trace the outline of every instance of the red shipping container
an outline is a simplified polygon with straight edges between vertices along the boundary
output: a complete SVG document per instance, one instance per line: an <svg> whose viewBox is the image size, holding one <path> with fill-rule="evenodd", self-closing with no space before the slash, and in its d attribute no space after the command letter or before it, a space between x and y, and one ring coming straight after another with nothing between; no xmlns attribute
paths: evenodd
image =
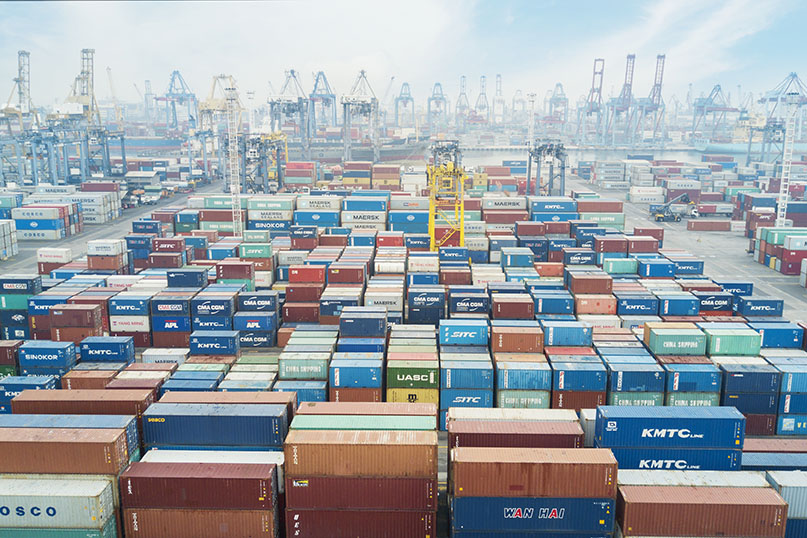
<svg viewBox="0 0 807 538"><path fill-rule="evenodd" d="M50 309L49 313L51 320L51 328L62 327L100 327L102 322L102 310L100 305L94 304L67 304L63 305L55 305Z"/></svg>
<svg viewBox="0 0 807 538"><path fill-rule="evenodd" d="M483 210L483 219L486 223L503 224L513 224L519 221L527 220L529 217L528 211L510 210Z"/></svg>
<svg viewBox="0 0 807 538"><path fill-rule="evenodd" d="M232 210L228 209L203 209L199 211L199 221L224 222L232 222L233 218ZM247 215L247 211L242 211L242 220L246 221Z"/></svg>
<svg viewBox="0 0 807 538"><path fill-rule="evenodd" d="M636 236L632 237L628 237L628 254L637 253L658 253L658 240L653 237L639 237Z"/></svg>
<svg viewBox="0 0 807 538"><path fill-rule="evenodd" d="M449 450L461 447L545 448L583 448L584 433L579 423L575 422L508 421L462 420L464 421L450 421L447 426L448 432L448 444Z"/></svg>
<svg viewBox="0 0 807 538"><path fill-rule="evenodd" d="M254 280L255 274L255 267L251 262L235 260L223 260L216 264L216 274L218 279L245 279Z"/></svg>
<svg viewBox="0 0 807 538"><path fill-rule="evenodd" d="M534 301L530 295L524 294L494 294L492 301L492 317L495 319L534 319Z"/></svg>
<svg viewBox="0 0 807 538"><path fill-rule="evenodd" d="M662 242L664 237L664 229L659 227L650 227L644 226L642 227L634 227L633 232L633 236L641 236L652 237L656 239L660 242Z"/></svg>
<svg viewBox="0 0 807 538"><path fill-rule="evenodd" d="M768 415L748 414L745 415L746 421L746 435L753 436L772 436L776 435L777 418L777 414Z"/></svg>
<svg viewBox="0 0 807 538"><path fill-rule="evenodd" d="M285 478L286 505L299 509L346 510L395 510L406 511L423 510L432 511L437 510L438 493L436 480L428 478L357 477L313 477ZM344 496L343 492L351 492Z"/></svg>
<svg viewBox="0 0 807 538"><path fill-rule="evenodd" d="M116 378L108 382L105 387L106 390L147 390L151 391L151 398L155 400L157 399L157 393L165 380L154 378L134 379Z"/></svg>
<svg viewBox="0 0 807 538"><path fill-rule="evenodd" d="M623 202L617 200L597 199L577 199L577 211L581 213L593 212L620 213L623 211Z"/></svg>
<svg viewBox="0 0 807 538"><path fill-rule="evenodd" d="M482 198L463 198L464 210L470 210L472 211L477 210L481 210L482 206Z"/></svg>
<svg viewBox="0 0 807 538"><path fill-rule="evenodd" d="M38 274L43 275L49 275L51 271L58 269L64 266L66 264L58 263L38 262L37 264Z"/></svg>
<svg viewBox="0 0 807 538"><path fill-rule="evenodd" d="M579 294L575 296L575 310L576 314L596 314L615 315L617 311L617 299L613 295L599 294Z"/></svg>
<svg viewBox="0 0 807 538"><path fill-rule="evenodd" d="M81 389L104 389L110 381L112 381L117 374L117 372L110 370L73 370L66 373L61 379L61 388L66 390Z"/></svg>
<svg viewBox="0 0 807 538"><path fill-rule="evenodd" d="M552 390L552 408L561 409L573 409L578 412L582 409L594 409L601 405L605 405L606 401L606 392L586 391L562 391Z"/></svg>
<svg viewBox="0 0 807 538"><path fill-rule="evenodd" d="M326 283L326 266L322 265L292 265L289 269L289 283Z"/></svg>
<svg viewBox="0 0 807 538"><path fill-rule="evenodd" d="M331 387L329 390L329 402L383 402L383 391L379 388L337 388ZM338 325L338 316L337 323Z"/></svg>
<svg viewBox="0 0 807 538"><path fill-rule="evenodd" d="M153 346L160 348L185 348L189 347L189 344L191 332L164 332L152 331L152 336Z"/></svg>
<svg viewBox="0 0 807 538"><path fill-rule="evenodd" d="M561 222L545 222L546 230L546 235L564 235L568 236L570 233L571 225L568 221Z"/></svg>
<svg viewBox="0 0 807 538"><path fill-rule="evenodd" d="M0 365L5 366L16 366L17 364L18 350L24 341L20 340L0 340Z"/></svg>
<svg viewBox="0 0 807 538"><path fill-rule="evenodd" d="M327 280L329 284L334 283L352 283L363 284L365 281L365 267L361 265L350 266L346 265L341 265L334 267L333 265L328 268L328 273Z"/></svg>
<svg viewBox="0 0 807 538"><path fill-rule="evenodd" d="M50 332L51 340L62 342L72 342L78 345L83 340L88 337L95 336L103 336L102 328L100 326L91 328L85 327L51 327Z"/></svg>
<svg viewBox="0 0 807 538"><path fill-rule="evenodd" d="M610 275L594 274L585 274L571 273L569 281L569 290L574 294L609 294L612 292L613 280Z"/></svg>
<svg viewBox="0 0 807 538"><path fill-rule="evenodd" d="M318 246L319 242L318 237L291 237L291 248L294 250L312 250Z"/></svg>
<svg viewBox="0 0 807 538"><path fill-rule="evenodd" d="M374 510L305 510L286 508L287 536L293 536L297 538L340 538L364 536L375 536L387 538L433 538L436 534L436 511Z"/></svg>
<svg viewBox="0 0 807 538"><path fill-rule="evenodd" d="M807 439L801 438L796 439L783 437L769 439L747 438L744 443L743 450L745 452L784 453L807 453Z"/></svg>
<svg viewBox="0 0 807 538"><path fill-rule="evenodd" d="M726 220L699 219L697 220L689 220L687 223L687 230L692 231L731 231L731 220Z"/></svg>
<svg viewBox="0 0 807 538"><path fill-rule="evenodd" d="M345 235L333 235L325 234L320 237L319 243L321 246L338 247L344 247L348 245L349 236Z"/></svg>
<svg viewBox="0 0 807 538"><path fill-rule="evenodd" d="M101 308L101 321L103 330L109 332L108 306L108 302L113 293L108 296L87 295L79 294L68 299L68 304L98 304Z"/></svg>
<svg viewBox="0 0 807 538"><path fill-rule="evenodd" d="M525 237L544 236L546 233L546 224L541 222L527 221L518 221L516 224L516 232L519 237Z"/></svg>
<svg viewBox="0 0 807 538"><path fill-rule="evenodd" d="M134 344L136 348L145 348L152 347L151 334L150 332L113 332L109 334L112 336L121 336L132 337Z"/></svg>
<svg viewBox="0 0 807 538"><path fill-rule="evenodd" d="M295 303L304 302L314 302L319 301L326 284L310 283L295 283L293 284L289 284L286 288L286 301Z"/></svg>
<svg viewBox="0 0 807 538"><path fill-rule="evenodd" d="M181 268L183 265L182 253L149 253L148 263L149 267L158 268Z"/></svg>
<svg viewBox="0 0 807 538"><path fill-rule="evenodd" d="M543 277L549 277L551 276L556 277L563 276L564 270L564 263L539 262L535 262L534 266L539 275Z"/></svg>
<svg viewBox="0 0 807 538"><path fill-rule="evenodd" d="M539 328L513 327L505 327L495 326L491 328L490 346L493 352L536 353L543 353L544 334Z"/></svg>
<svg viewBox="0 0 807 538"><path fill-rule="evenodd" d="M319 316L319 303L285 303L283 306L283 318L284 322L309 322L314 323L318 322Z"/></svg>
<svg viewBox="0 0 807 538"><path fill-rule="evenodd" d="M657 355L656 360L661 364L712 364L711 360L705 356L685 356L663 355Z"/></svg>
<svg viewBox="0 0 807 538"><path fill-rule="evenodd" d="M246 464L160 463L132 462L120 477L121 504L122 508L164 508L242 510L271 510L277 500L274 496L272 484L276 479L276 466L272 464Z"/></svg>
<svg viewBox="0 0 807 538"><path fill-rule="evenodd" d="M599 253L606 252L611 252L626 253L628 248L628 239L624 237L616 237L596 236L594 239L594 251Z"/></svg>
<svg viewBox="0 0 807 538"><path fill-rule="evenodd" d="M230 537L241 537L274 536L278 523L275 519L273 510L213 510L136 508L123 510L123 523L126 536L185 538L198 538L207 536Z"/></svg>
<svg viewBox="0 0 807 538"><path fill-rule="evenodd" d="M124 255L104 256L96 256L92 255L87 257L87 261L88 269L97 270L116 270L124 266Z"/></svg>
<svg viewBox="0 0 807 538"><path fill-rule="evenodd" d="M472 282L471 268L445 268L440 270L439 275L439 283L445 285L470 285Z"/></svg>
<svg viewBox="0 0 807 538"><path fill-rule="evenodd" d="M152 252L183 252L185 249L185 240L182 238L155 238L152 242Z"/></svg>

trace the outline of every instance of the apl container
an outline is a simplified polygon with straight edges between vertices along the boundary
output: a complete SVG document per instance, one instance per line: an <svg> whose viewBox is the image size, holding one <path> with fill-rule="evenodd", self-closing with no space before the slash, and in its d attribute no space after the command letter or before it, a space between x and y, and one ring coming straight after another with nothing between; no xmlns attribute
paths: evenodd
<svg viewBox="0 0 807 538"><path fill-rule="evenodd" d="M708 407L683 409L679 407L639 407L603 406L598 409L594 443L601 447L696 448L742 448L745 432L745 417L735 409L728 407Z"/></svg>

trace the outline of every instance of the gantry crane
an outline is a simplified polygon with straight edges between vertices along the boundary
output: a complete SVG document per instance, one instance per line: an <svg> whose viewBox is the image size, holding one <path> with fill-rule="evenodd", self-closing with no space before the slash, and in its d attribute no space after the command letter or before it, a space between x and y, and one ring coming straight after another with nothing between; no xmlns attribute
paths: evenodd
<svg viewBox="0 0 807 538"><path fill-rule="evenodd" d="M492 119L494 124L501 125L505 122L506 104L503 94L502 87L502 75L497 73L495 81L495 93L492 102Z"/></svg>
<svg viewBox="0 0 807 538"><path fill-rule="evenodd" d="M286 72L285 80L278 95L269 98L270 112L270 130L275 133L282 130L284 122L288 119L293 118L301 140L303 159L310 159L310 140L309 123L306 117L309 111L309 98L304 91L296 71L292 69Z"/></svg>
<svg viewBox="0 0 807 538"><path fill-rule="evenodd" d="M115 123L119 128L123 128L123 113L122 108L117 98L113 80L111 67L107 66L106 70L110 89L110 94L114 109Z"/></svg>
<svg viewBox="0 0 807 538"><path fill-rule="evenodd" d="M432 94L427 101L427 113L430 131L433 135L436 131L435 127L443 127L447 124L448 110L448 103L443 91L441 83L437 82L434 85Z"/></svg>
<svg viewBox="0 0 807 538"><path fill-rule="evenodd" d="M79 104L82 108L82 113L88 125L101 126L100 115L94 91L94 49L81 49L81 70L79 75L75 79L69 95L65 102Z"/></svg>
<svg viewBox="0 0 807 538"><path fill-rule="evenodd" d="M723 93L721 87L718 83L713 88L707 97L701 97L693 99L693 120L691 134L694 140L699 129L703 128L705 137L711 140L718 137L726 132L727 126L727 114L740 112L737 108L730 106L727 99Z"/></svg>
<svg viewBox="0 0 807 538"><path fill-rule="evenodd" d="M759 160L765 163L771 155L774 161L778 160L784 152L783 142L786 136L785 116L789 109L787 103L795 99L794 94L799 96L799 106L807 104L807 88L795 72L792 72L774 88L766 93L757 102L764 105L766 119L763 127L755 129L762 132L762 142ZM803 114L799 108L796 114L794 127L795 139L801 139L804 121ZM751 138L753 137L753 131L749 135L749 146L748 161L750 161Z"/></svg>
<svg viewBox="0 0 807 538"><path fill-rule="evenodd" d="M343 106L344 130L343 134L344 148L343 161L350 161L352 157L352 135L351 131L353 123L354 115L367 118L370 138L373 150L373 161L377 162L379 158L379 150L377 136L379 103L366 76L366 70L361 70L352 87L350 93L341 97L341 102Z"/></svg>
<svg viewBox="0 0 807 538"><path fill-rule="evenodd" d="M310 126L310 133L314 136L320 126L326 126L333 127L337 125L337 107L336 96L331 88L324 72L320 71L315 74L314 86L309 96L310 107L308 115Z"/></svg>
<svg viewBox="0 0 807 538"><path fill-rule="evenodd" d="M241 113L242 107L238 95L237 89L233 85L225 88L227 117L227 180L232 199L233 236L238 237L243 236L243 226L240 194L241 190L241 178L239 133L241 121Z"/></svg>
<svg viewBox="0 0 807 538"><path fill-rule="evenodd" d="M31 97L30 62L30 52L21 49L18 53L18 64L17 77L13 78L14 85L8 99L0 113L0 119L6 122L8 130L11 133L11 117L16 118L19 125L19 131L25 130L25 120L31 117L35 125L39 127L39 118ZM16 107L12 102L16 94L17 100Z"/></svg>
<svg viewBox="0 0 807 538"><path fill-rule="evenodd" d="M467 120L471 110L470 104L467 95L466 88L467 80L465 75L460 76L460 93L455 108L455 120L456 128L461 131L464 131L467 125Z"/></svg>
<svg viewBox="0 0 807 538"><path fill-rule="evenodd" d="M604 69L605 61L601 58L596 58L594 63L591 87L582 107L578 108L578 115L577 138L581 144L586 144L592 141L603 142L604 136L603 132L604 122L604 114L602 92ZM592 128L589 123L593 123L593 133ZM593 122L589 120L593 117Z"/></svg>
<svg viewBox="0 0 807 538"><path fill-rule="evenodd" d="M177 105L186 107L189 128L193 129L197 127L198 109L198 101L195 95L191 90L178 70L174 70L171 74L168 87L164 95L155 97L155 101L165 104L166 125L168 128L175 129L179 127L179 122L177 112ZM150 82L146 88L146 96L147 100L150 92Z"/></svg>
<svg viewBox="0 0 807 538"><path fill-rule="evenodd" d="M651 142L655 143L659 139L663 140L662 123L664 119L665 109L665 105L662 96L662 89L664 69L666 55L660 54L657 59L653 85L648 98L641 98L637 100L636 107L636 125L632 130L634 134L634 142L638 136L640 141L643 141L645 131L652 131L652 135Z"/></svg>
<svg viewBox="0 0 807 538"><path fill-rule="evenodd" d="M568 155L563 144L555 141L543 142L536 141L528 148L527 194L531 196L531 173L533 160L536 164L537 168L534 192L537 195L543 192L551 196L565 196L565 179L566 163ZM542 164L548 160L549 170L548 178L545 185L541 185L541 174ZM555 168L557 164L557 175Z"/></svg>
<svg viewBox="0 0 807 538"><path fill-rule="evenodd" d="M400 94L394 99L394 124L397 128L402 126L401 122L404 111L408 117L409 115L410 120L406 126L411 127L415 127L415 109L414 100L412 97L410 87L408 82L404 82L401 87Z"/></svg>
<svg viewBox="0 0 807 538"><path fill-rule="evenodd" d="M474 106L474 111L477 117L481 122L486 123L490 121L490 109L486 92L486 76L483 74L480 78L480 91Z"/></svg>
<svg viewBox="0 0 807 538"><path fill-rule="evenodd" d="M625 76L622 88L619 95L615 98L609 100L606 107L605 142L613 146L617 143L617 131L622 130L622 141L629 140L632 138L631 131L632 120L630 115L633 109L633 101L632 86L634 73L635 59L635 54L628 54L626 64Z"/></svg>
<svg viewBox="0 0 807 538"><path fill-rule="evenodd" d="M427 176L429 187L430 204L429 221L430 249L436 251L450 241L459 246L464 246L464 204L463 200L464 186L467 176L465 171L461 164L461 154L458 141L453 140L435 142L432 148L433 162L427 166ZM443 225L448 229L438 236L437 229L438 225Z"/></svg>

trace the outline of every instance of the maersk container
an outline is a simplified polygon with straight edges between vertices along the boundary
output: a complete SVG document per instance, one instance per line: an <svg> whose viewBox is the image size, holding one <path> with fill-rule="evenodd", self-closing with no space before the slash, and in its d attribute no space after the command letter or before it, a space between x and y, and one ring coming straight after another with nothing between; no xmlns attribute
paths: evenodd
<svg viewBox="0 0 807 538"><path fill-rule="evenodd" d="M592 340L592 327L586 323L575 321L542 321L541 323L544 333L544 346L591 346Z"/></svg>
<svg viewBox="0 0 807 538"><path fill-rule="evenodd" d="M704 329L708 340L707 349L708 355L725 355L758 356L761 348L762 336L753 329Z"/></svg>
<svg viewBox="0 0 807 538"><path fill-rule="evenodd" d="M610 448L618 462L619 469L669 470L686 471L736 471L740 469L743 452L738 449L708 449L654 448Z"/></svg>
<svg viewBox="0 0 807 538"><path fill-rule="evenodd" d="M189 347L191 355L204 355L208 354L225 355L236 355L240 349L239 336L238 331L195 331L191 334Z"/></svg>
<svg viewBox="0 0 807 538"><path fill-rule="evenodd" d="M131 460L140 447L140 441L136 418L128 415L68 415L46 414L0 414L0 428L42 428L53 429L57 428L78 429L122 429L126 431L128 453Z"/></svg>
<svg viewBox="0 0 807 538"><path fill-rule="evenodd" d="M489 326L487 320L448 320L442 319L439 325L439 341L441 345L474 345L487 346L489 339Z"/></svg>
<svg viewBox="0 0 807 538"><path fill-rule="evenodd" d="M491 363L486 361L451 361L443 360L441 362L440 379L441 387L447 389L458 388L456 389L472 388L493 389L493 368Z"/></svg>
<svg viewBox="0 0 807 538"><path fill-rule="evenodd" d="M736 409L729 407L707 407L699 408L599 406L597 413L597 419L595 429L595 441L599 447L692 448L742 448L745 434L745 417Z"/></svg>
<svg viewBox="0 0 807 538"><path fill-rule="evenodd" d="M563 391L605 391L607 386L607 371L605 367L602 363L593 363L583 362L573 363L553 362L551 365L553 372L553 389Z"/></svg>
<svg viewBox="0 0 807 538"><path fill-rule="evenodd" d="M779 394L763 393L752 393L738 392L740 393L724 392L721 398L721 405L735 407L742 413L747 415L751 414L762 415L775 415L779 406Z"/></svg>
<svg viewBox="0 0 807 538"><path fill-rule="evenodd" d="M724 280L720 279L713 279L714 283L720 285L724 292L730 293L738 297L753 295L753 282L745 281Z"/></svg>
<svg viewBox="0 0 807 538"><path fill-rule="evenodd" d="M770 365L761 365L725 364L720 367L723 372L723 392L743 392L766 393L778 394L780 390L781 378L782 374L778 369Z"/></svg>
<svg viewBox="0 0 807 538"><path fill-rule="evenodd" d="M662 293L664 294L657 294L659 301L659 307L658 314L664 316L697 316L700 310L700 300L688 292L677 292L673 294Z"/></svg>
<svg viewBox="0 0 807 538"><path fill-rule="evenodd" d="M782 372L781 389L781 393L807 393L807 364L776 364L776 368Z"/></svg>
<svg viewBox="0 0 807 538"><path fill-rule="evenodd" d="M658 313L659 305L659 300L654 296L650 294L629 294L622 293L616 294L617 300L617 315L642 315L640 314L655 315Z"/></svg>
<svg viewBox="0 0 807 538"><path fill-rule="evenodd" d="M608 390L614 392L658 392L663 393L665 389L665 371L659 364L608 364L609 379Z"/></svg>
<svg viewBox="0 0 807 538"><path fill-rule="evenodd" d="M360 388L382 388L383 384L384 363L383 359L369 360L335 359L330 362L329 377L330 387L337 388L349 387Z"/></svg>
<svg viewBox="0 0 807 538"><path fill-rule="evenodd" d="M514 390L534 390L547 391L551 390L552 384L552 370L548 363L542 362L515 362L497 361L495 365L496 367L496 387L498 391L509 389Z"/></svg>
<svg viewBox="0 0 807 538"><path fill-rule="evenodd" d="M664 392L610 392L608 395L608 405L647 406L660 406L664 405Z"/></svg>
<svg viewBox="0 0 807 538"><path fill-rule="evenodd" d="M0 481L0 512L3 516L1 535L6 536L14 536L15 529L30 529L33 537L45 529L60 529L54 536L70 537L71 529L87 529L89 533L104 528L110 519L115 517L115 507L116 501L112 482L108 480L93 479L79 480L53 478L26 478L21 474L16 478L5 478Z"/></svg>
<svg viewBox="0 0 807 538"><path fill-rule="evenodd" d="M801 348L804 338L804 329L795 323L778 323L756 322L748 324L751 328L759 332L762 336L761 348Z"/></svg>
<svg viewBox="0 0 807 538"><path fill-rule="evenodd" d="M144 441L147 446L261 446L281 446L287 433L288 427L287 409L285 405L262 404L190 404L154 403L143 414L143 429Z"/></svg>
<svg viewBox="0 0 807 538"><path fill-rule="evenodd" d="M97 362L104 361L121 362L130 363L134 361L135 349L133 338L129 336L102 336L100 337L88 337L83 340L80 345L81 357L83 361L93 361Z"/></svg>
<svg viewBox="0 0 807 538"><path fill-rule="evenodd" d="M785 453L763 452L743 452L742 463L741 469L744 471L794 471L803 472L803 469L807 468L807 453Z"/></svg>
<svg viewBox="0 0 807 538"><path fill-rule="evenodd" d="M306 402L328 401L327 381L283 380L278 380L271 390L279 392L296 392L298 403Z"/></svg>
<svg viewBox="0 0 807 538"><path fill-rule="evenodd" d="M513 497L456 497L451 500L451 520L452 534L456 536L456 531L479 531L497 532L507 536L519 536L522 532L526 536L537 535L545 532L547 536L578 532L609 533L613 531L616 504L614 499L596 499Z"/></svg>
<svg viewBox="0 0 807 538"><path fill-rule="evenodd" d="M788 520L787 525L790 526L793 519L807 519L807 474L800 471L771 471L766 473L767 480L788 504Z"/></svg>
<svg viewBox="0 0 807 538"><path fill-rule="evenodd" d="M64 368L74 365L76 361L76 347L74 343L70 342L58 342L46 340L28 340L18 348L18 363L21 368L32 367Z"/></svg>
<svg viewBox="0 0 807 538"><path fill-rule="evenodd" d="M452 389L440 388L440 409L443 410L454 407L493 407L493 389L460 389L456 388Z"/></svg>
<svg viewBox="0 0 807 538"><path fill-rule="evenodd" d="M648 347L653 354L658 355L704 355L706 351L707 339L706 335L699 329L695 329L651 328L649 334Z"/></svg>
<svg viewBox="0 0 807 538"><path fill-rule="evenodd" d="M722 373L719 368L712 364L666 364L662 366L667 372L667 392L719 392L722 385Z"/></svg>

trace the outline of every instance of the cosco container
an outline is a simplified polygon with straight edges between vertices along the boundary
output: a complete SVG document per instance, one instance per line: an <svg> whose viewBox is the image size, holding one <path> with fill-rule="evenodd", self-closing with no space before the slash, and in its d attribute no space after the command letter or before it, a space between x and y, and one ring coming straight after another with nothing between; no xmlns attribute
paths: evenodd
<svg viewBox="0 0 807 538"><path fill-rule="evenodd" d="M147 446L281 446L288 427L288 419L284 405L259 404L246 405L184 404L156 403L150 406L143 415L144 441Z"/></svg>
<svg viewBox="0 0 807 538"><path fill-rule="evenodd" d="M613 447L612 451L619 464L620 470L627 469L668 470L688 471L692 470L709 471L736 471L740 469L742 451L733 449L692 449L670 448L619 448Z"/></svg>
<svg viewBox="0 0 807 538"><path fill-rule="evenodd" d="M14 535L14 528L29 529L33 532L38 532L44 529L63 529L63 536L71 536L71 529L89 529L103 529L109 520L115 517L113 486L110 481L97 479L77 480L53 478L26 478L21 474L16 478L5 478L0 481L0 512L3 516L1 534L5 536Z"/></svg>
<svg viewBox="0 0 807 538"><path fill-rule="evenodd" d="M728 407L704 407L700 408L603 406L598 409L595 433L595 443L601 447L724 448L742 448L745 432L745 417L735 409Z"/></svg>

